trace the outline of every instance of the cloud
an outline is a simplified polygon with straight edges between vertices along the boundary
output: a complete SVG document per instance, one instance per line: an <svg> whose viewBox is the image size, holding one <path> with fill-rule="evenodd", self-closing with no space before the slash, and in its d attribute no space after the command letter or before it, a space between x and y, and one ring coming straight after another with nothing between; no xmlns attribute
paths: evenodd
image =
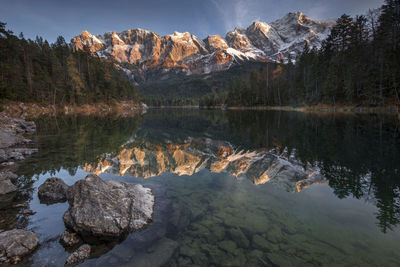
<svg viewBox="0 0 400 267"><path fill-rule="evenodd" d="M252 0L231 0L233 1L225 0L211 0L211 2L215 8L218 13L219 17L222 21L224 25L225 30L228 31L233 29L236 27L245 27L250 20L254 18L250 12L255 5L256 1Z"/></svg>

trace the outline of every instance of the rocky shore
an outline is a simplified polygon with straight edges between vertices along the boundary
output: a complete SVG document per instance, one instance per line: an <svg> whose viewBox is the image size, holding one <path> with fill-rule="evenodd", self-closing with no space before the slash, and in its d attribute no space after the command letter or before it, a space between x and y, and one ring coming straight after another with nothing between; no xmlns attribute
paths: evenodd
<svg viewBox="0 0 400 267"><path fill-rule="evenodd" d="M26 201L30 193L19 187L19 177L14 173L17 169L17 162L23 160L27 157L37 152L37 149L25 147L32 141L24 136L36 133L36 126L34 122L27 121L23 119L8 116L5 112L1 112L0 115L0 211L2 215L0 218L0 264L16 264L20 262L23 257L31 253L39 245L39 236L31 231L19 229L3 229L5 224L2 223L7 220L6 212L8 214L10 210L18 212L24 216L28 216L33 213L31 210L25 209L26 205Z"/></svg>
<svg viewBox="0 0 400 267"><path fill-rule="evenodd" d="M14 116L22 118L34 118L45 115L55 115L59 114L70 115L87 115L104 116L115 115L123 117L131 116L143 113L147 108L146 104L127 101L120 101L122 102L88 104L76 105L41 105L34 103L10 102L0 105L0 107L7 116Z"/></svg>
<svg viewBox="0 0 400 267"><path fill-rule="evenodd" d="M36 131L36 126L34 122L29 121L19 118L15 118L8 116L2 111L0 114L0 196L14 192L18 189L16 185L18 177L14 172L17 167L15 166L16 162L23 160L27 157L37 152L37 149L25 147L32 142L30 139L25 138L25 135L33 135Z"/></svg>

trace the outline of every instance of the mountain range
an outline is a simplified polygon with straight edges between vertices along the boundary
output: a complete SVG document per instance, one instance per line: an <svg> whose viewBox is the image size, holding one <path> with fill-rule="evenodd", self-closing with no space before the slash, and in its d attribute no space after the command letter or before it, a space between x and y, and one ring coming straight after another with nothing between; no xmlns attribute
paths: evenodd
<svg viewBox="0 0 400 267"><path fill-rule="evenodd" d="M256 21L246 28L236 28L224 36L212 35L202 39L188 32L183 33L175 32L169 35L163 36L149 30L135 29L123 31L119 33L113 32L107 32L101 35L94 35L87 31L83 31L80 35L72 38L71 43L75 49L84 49L85 47L102 58L112 58L116 63L117 67L125 73L132 82L141 83L156 77L161 80L169 78L171 74L205 74L230 68L235 65L245 62L260 62L293 60L304 48L306 43L310 48L314 47L319 48L329 34L334 22L330 20L321 21L313 20L300 12L292 12L287 14L282 18L268 24L264 22Z"/></svg>

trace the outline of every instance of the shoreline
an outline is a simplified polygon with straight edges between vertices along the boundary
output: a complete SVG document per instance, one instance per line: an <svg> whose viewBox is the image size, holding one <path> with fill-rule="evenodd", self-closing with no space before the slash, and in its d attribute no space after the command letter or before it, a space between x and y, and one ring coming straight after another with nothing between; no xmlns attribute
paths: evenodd
<svg viewBox="0 0 400 267"><path fill-rule="evenodd" d="M148 106L143 103L137 103L130 101L122 101L110 103L98 103L78 105L43 105L35 103L17 102L11 102L0 104L0 111L4 111L8 115L13 117L28 118L35 118L44 115L49 115L53 116L61 114L66 115L83 115L106 116L114 115L126 117L141 114L148 109L176 109L223 110L261 110L284 111L291 111L309 113L315 113L326 114L330 113L345 114L385 114L398 115L400 120L400 107L393 105L382 107L351 106L341 105L335 106L331 105L299 106L236 106L232 107L220 106L205 107L196 105L176 106Z"/></svg>
<svg viewBox="0 0 400 267"><path fill-rule="evenodd" d="M292 106L260 106L248 107L244 106L226 107L221 106L207 107L200 107L200 109L215 109L238 110L264 110L287 111L305 112L316 113L330 113L353 114L400 114L400 108L396 106L375 107L355 106L341 106L319 105L314 106L300 106L296 107Z"/></svg>
<svg viewBox="0 0 400 267"><path fill-rule="evenodd" d="M35 103L17 102L11 102L0 104L1 111L2 111L7 115L20 118L36 118L40 116L47 115L53 116L61 114L66 115L88 115L103 116L116 115L126 117L141 114L148 108L145 104L128 101L119 101L121 102L105 103L98 103L78 105L44 105Z"/></svg>

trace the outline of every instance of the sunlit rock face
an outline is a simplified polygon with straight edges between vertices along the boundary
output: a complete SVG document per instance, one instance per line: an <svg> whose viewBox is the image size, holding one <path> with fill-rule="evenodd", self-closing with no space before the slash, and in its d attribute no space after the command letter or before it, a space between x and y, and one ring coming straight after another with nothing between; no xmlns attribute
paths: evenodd
<svg viewBox="0 0 400 267"><path fill-rule="evenodd" d="M123 149L117 154L107 154L100 157L97 165L86 164L83 169L98 175L104 172L108 172L117 175L129 175L147 178L156 176L168 172L180 175L192 175L204 169L217 173L226 172L237 178L249 179L255 184L275 183L288 191L300 191L315 183L325 182L324 178L320 173L318 168L309 164L304 167L302 163L296 160L293 152L289 156L286 149L282 154L278 154L275 150L237 151L232 145L227 142L201 138L190 138L182 144L173 144L167 142L163 144L154 144L137 140L125 145Z"/></svg>
<svg viewBox="0 0 400 267"><path fill-rule="evenodd" d="M229 48L229 47L225 40L219 35L209 35L204 41L206 45L207 50L210 52L214 52L220 50L225 50Z"/></svg>
<svg viewBox="0 0 400 267"><path fill-rule="evenodd" d="M71 39L71 43L74 45L75 49L82 50L86 47L88 47L91 52L96 52L104 48L104 43L98 39L98 38L87 31L83 31L80 35L75 37Z"/></svg>
<svg viewBox="0 0 400 267"><path fill-rule="evenodd" d="M167 72L171 71L189 74L198 73L206 73L228 69L233 65L245 61L264 61L280 59L287 60L289 55L293 58L304 49L305 42L311 47L320 47L322 42L330 32L333 22L324 22L312 20L300 12L293 12L269 24L257 21L253 22L247 29L237 28L229 32L223 37L219 35L211 35L202 40L196 36L187 32L183 33L175 32L169 35L161 36L151 31L140 29L127 30L119 33L109 32L95 36L86 31L75 37L71 41L73 48L81 50L86 46L92 52L103 58L113 58L118 64L121 69L132 76L137 75L142 75L148 71L156 71Z"/></svg>

